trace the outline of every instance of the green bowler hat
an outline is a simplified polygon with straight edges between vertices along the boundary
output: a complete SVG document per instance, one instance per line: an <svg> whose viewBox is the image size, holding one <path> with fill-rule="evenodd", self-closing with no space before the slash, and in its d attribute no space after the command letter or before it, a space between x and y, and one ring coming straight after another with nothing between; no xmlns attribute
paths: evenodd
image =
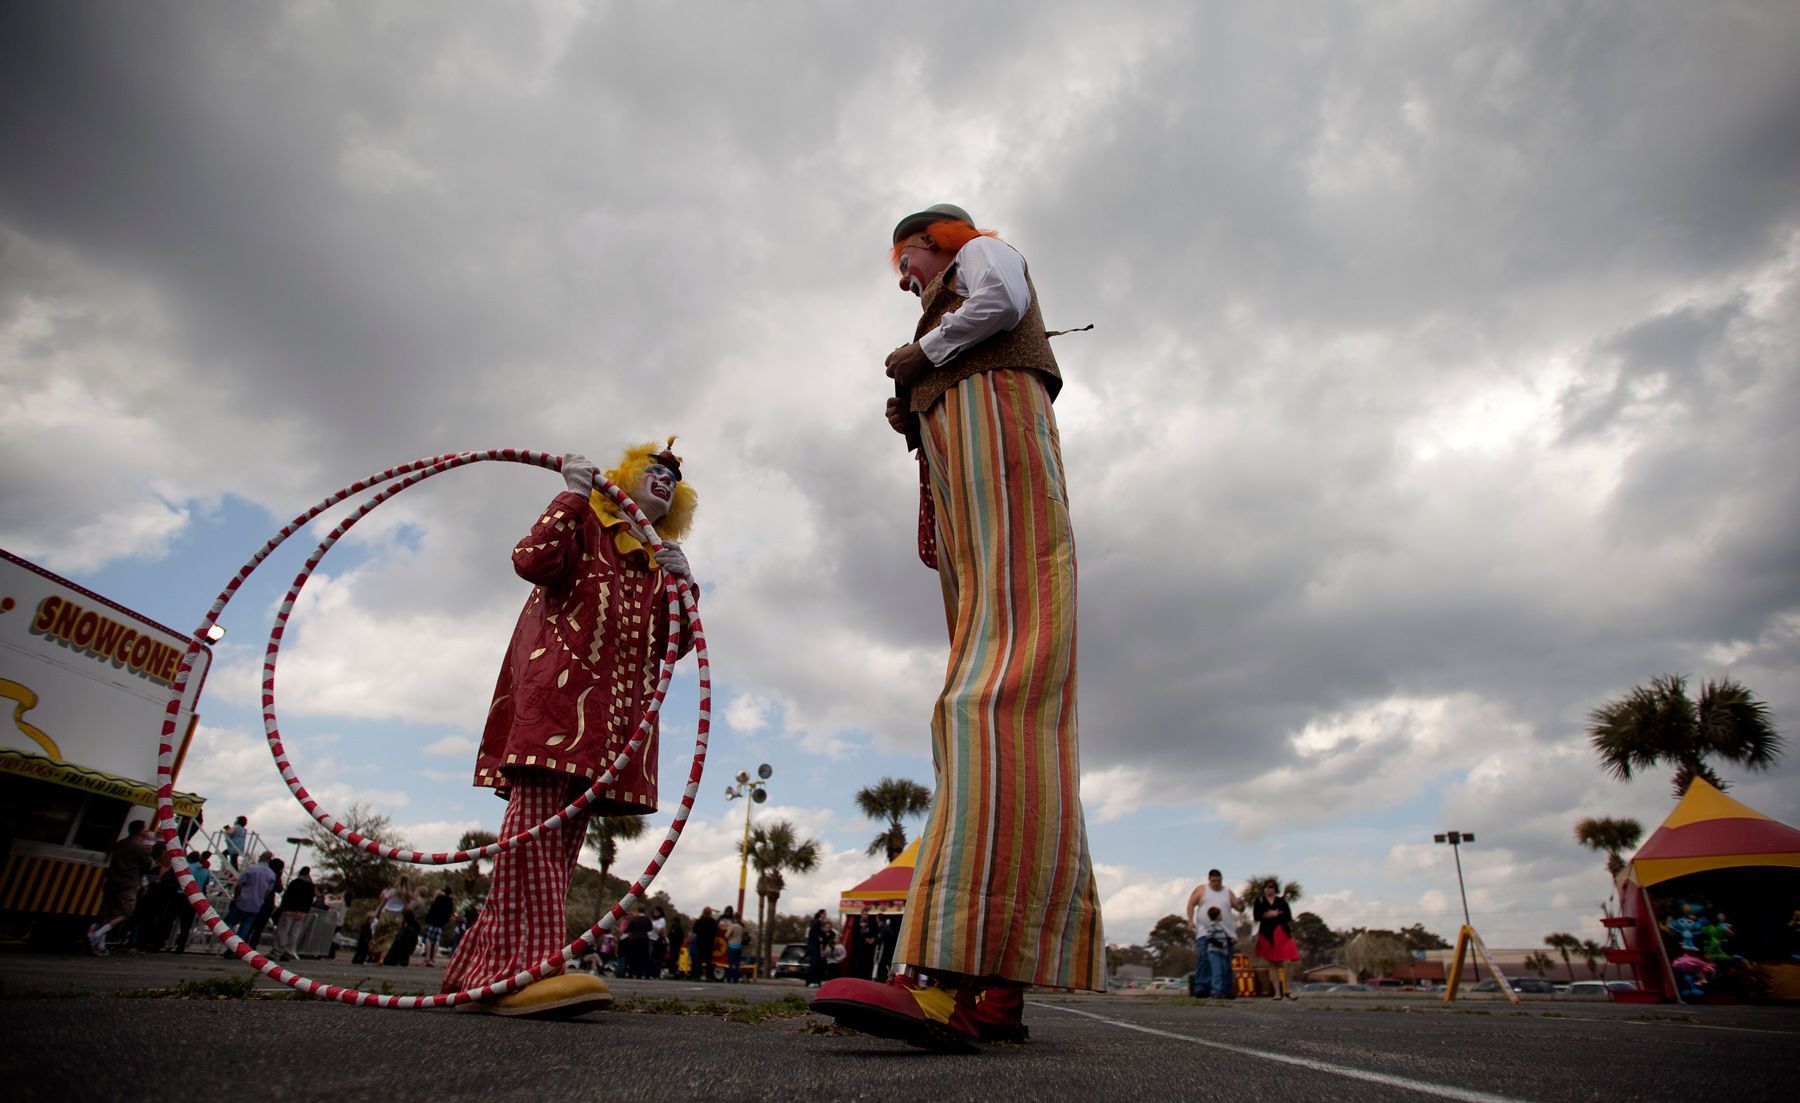
<svg viewBox="0 0 1800 1103"><path fill-rule="evenodd" d="M954 204L940 203L904 217L899 221L893 232L893 242L897 243L935 222L946 221L959 221L974 225L974 219L962 208Z"/></svg>

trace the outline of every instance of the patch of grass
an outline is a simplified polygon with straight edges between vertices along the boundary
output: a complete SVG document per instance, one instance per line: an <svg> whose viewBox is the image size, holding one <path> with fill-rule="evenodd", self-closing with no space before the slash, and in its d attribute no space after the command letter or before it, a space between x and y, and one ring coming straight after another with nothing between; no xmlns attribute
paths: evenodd
<svg viewBox="0 0 1800 1103"><path fill-rule="evenodd" d="M665 1014L682 1015L699 1013L694 1010L698 1005L690 1005L673 996L656 998L642 996L629 996L615 999L610 1009L617 1012L637 1014Z"/></svg>
<svg viewBox="0 0 1800 1103"><path fill-rule="evenodd" d="M125 998L142 998L220 1000L249 998L254 991L255 981L253 977L228 976L182 981L173 988L159 989L148 989L118 994Z"/></svg>
<svg viewBox="0 0 1800 1103"><path fill-rule="evenodd" d="M788 994L772 1001L756 1002L741 998L689 1002L672 996L656 998L637 996L615 999L610 1010L632 1014L656 1014L716 1017L743 1024L753 1024L805 1015L810 1011L806 999L796 995Z"/></svg>
<svg viewBox="0 0 1800 1103"><path fill-rule="evenodd" d="M729 1021L747 1024L752 1024L801 1016L810 1013L810 1005L806 999L789 993L776 1000L750 1004L746 1007L729 1011L725 1016Z"/></svg>
<svg viewBox="0 0 1800 1103"><path fill-rule="evenodd" d="M182 981L173 989L173 997L180 999L238 999L250 997L255 988L255 978L248 976L228 976Z"/></svg>
<svg viewBox="0 0 1800 1103"><path fill-rule="evenodd" d="M436 994L417 987L397 988L389 980L383 980L379 990L379 995L398 996L422 996Z"/></svg>

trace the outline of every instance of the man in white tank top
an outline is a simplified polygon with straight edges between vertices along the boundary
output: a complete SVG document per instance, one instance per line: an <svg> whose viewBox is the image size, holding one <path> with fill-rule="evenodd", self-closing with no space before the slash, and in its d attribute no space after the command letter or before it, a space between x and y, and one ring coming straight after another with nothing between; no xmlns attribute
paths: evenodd
<svg viewBox="0 0 1800 1103"><path fill-rule="evenodd" d="M1246 910L1246 903L1224 884L1221 870L1213 869L1208 872L1208 880L1195 888L1189 896L1186 907L1186 917L1190 927L1199 932L1205 925L1208 909L1218 907L1221 916ZM1197 941L1198 963L1190 988L1191 994L1201 997L1209 995L1223 997L1231 994L1230 969L1227 965L1223 976L1213 975L1206 948Z"/></svg>

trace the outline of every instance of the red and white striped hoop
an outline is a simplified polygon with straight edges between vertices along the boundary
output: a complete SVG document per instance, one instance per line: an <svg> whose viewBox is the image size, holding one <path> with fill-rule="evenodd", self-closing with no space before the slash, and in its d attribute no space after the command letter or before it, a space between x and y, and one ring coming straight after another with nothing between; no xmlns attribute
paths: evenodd
<svg viewBox="0 0 1800 1103"><path fill-rule="evenodd" d="M170 693L159 744L157 826L166 845L173 847L173 867L190 906L227 949L262 973L309 995L353 1004L401 1009L440 1007L501 995L558 972L592 948L599 933L613 925L638 901L667 860L686 825L701 781L710 731L711 675L704 632L689 582L669 574L666 579L669 637L655 691L628 745L593 785L555 815L522 833L476 849L427 852L385 846L348 829L314 799L296 774L281 742L275 708L275 680L280 643L298 595L327 552L356 522L393 495L447 470L483 461L514 462L561 470L561 457L549 453L503 449L439 455L394 467L342 488L287 524L242 567L217 598L182 659ZM290 791L315 820L337 837L372 854L416 865L448 865L494 856L560 827L565 819L586 809L641 749L661 708L676 663L683 618L691 632L699 673L699 713L693 759L683 797L660 848L625 897L577 939L530 969L483 987L432 996L393 996L323 983L285 969L254 950L227 927L194 880L179 845L172 805L172 777L176 720L200 643L245 581L272 552L312 519L348 498L388 483L339 523L313 550L280 606L270 632L263 665L262 700L266 736L274 761ZM643 529L654 534L652 523L621 488L598 476L594 486L609 496ZM652 535L653 552L662 542Z"/></svg>

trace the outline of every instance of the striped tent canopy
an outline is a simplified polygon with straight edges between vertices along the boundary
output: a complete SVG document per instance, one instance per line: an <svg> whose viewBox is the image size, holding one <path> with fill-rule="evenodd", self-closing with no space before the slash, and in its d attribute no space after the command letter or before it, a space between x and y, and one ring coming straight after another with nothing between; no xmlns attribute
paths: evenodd
<svg viewBox="0 0 1800 1103"><path fill-rule="evenodd" d="M840 898L839 913L849 914L860 913L865 906L878 913L902 911L908 895L916 865L919 840L915 838L894 861L872 876L843 893Z"/></svg>
<svg viewBox="0 0 1800 1103"><path fill-rule="evenodd" d="M1800 868L1800 832L1736 801L1703 779L1696 778L1670 815L1633 857L1625 877L1647 888L1681 876L1714 870L1750 866L1775 866Z"/></svg>

